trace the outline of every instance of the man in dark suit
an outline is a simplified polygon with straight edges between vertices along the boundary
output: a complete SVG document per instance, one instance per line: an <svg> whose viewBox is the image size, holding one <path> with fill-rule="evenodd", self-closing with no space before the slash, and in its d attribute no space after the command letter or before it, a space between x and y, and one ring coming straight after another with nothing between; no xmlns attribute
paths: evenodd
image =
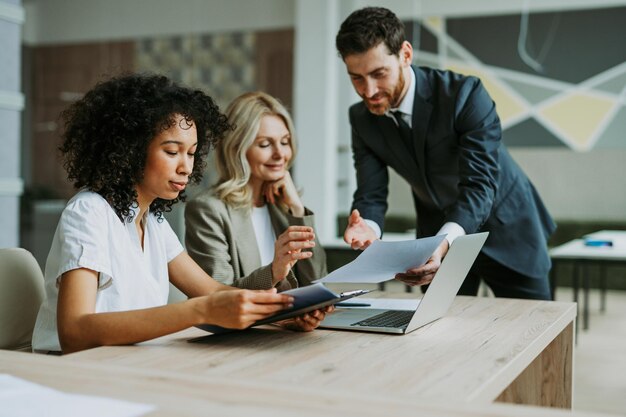
<svg viewBox="0 0 626 417"><path fill-rule="evenodd" d="M489 230L489 237L459 293L466 295L476 295L481 278L490 286L496 296L537 299L551 299L547 276L550 268L546 241L556 227L531 182L510 156L502 142L501 126L494 103L478 78L412 65L413 51L411 44L405 40L403 25L391 10L369 7L354 12L343 22L336 38L336 45L356 91L363 101L351 106L349 114L352 131L352 146L357 176L357 188L344 238L354 249L363 249L382 234L388 194L388 167L392 168L411 185L417 217L417 236L421 237L446 233L447 237L424 266L397 274L396 278L410 285L423 285L430 282L456 236Z"/></svg>

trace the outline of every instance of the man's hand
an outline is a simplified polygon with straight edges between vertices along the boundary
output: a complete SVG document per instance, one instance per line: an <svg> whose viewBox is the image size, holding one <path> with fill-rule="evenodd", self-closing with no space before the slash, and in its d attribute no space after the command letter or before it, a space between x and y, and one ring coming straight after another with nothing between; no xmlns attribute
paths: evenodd
<svg viewBox="0 0 626 417"><path fill-rule="evenodd" d="M344 241L350 245L352 249L357 249L364 250L375 240L379 238L374 232L361 217L359 211L355 209L352 212L348 220L348 225L344 234Z"/></svg>
<svg viewBox="0 0 626 417"><path fill-rule="evenodd" d="M417 268L407 270L405 273L396 274L395 279L399 280L410 286L419 286L429 284L433 279L435 274L439 268L444 257L449 249L449 244L446 238L443 241L425 264Z"/></svg>

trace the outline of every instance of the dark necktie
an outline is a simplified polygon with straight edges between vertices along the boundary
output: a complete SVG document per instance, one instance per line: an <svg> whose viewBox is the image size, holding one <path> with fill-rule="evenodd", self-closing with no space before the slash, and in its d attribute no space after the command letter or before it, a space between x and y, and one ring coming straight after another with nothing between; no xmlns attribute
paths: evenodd
<svg viewBox="0 0 626 417"><path fill-rule="evenodd" d="M415 148L412 135L412 130L403 118L401 111L393 111L391 113L396 121L398 128L400 136L407 149L407 150L412 158L415 159Z"/></svg>

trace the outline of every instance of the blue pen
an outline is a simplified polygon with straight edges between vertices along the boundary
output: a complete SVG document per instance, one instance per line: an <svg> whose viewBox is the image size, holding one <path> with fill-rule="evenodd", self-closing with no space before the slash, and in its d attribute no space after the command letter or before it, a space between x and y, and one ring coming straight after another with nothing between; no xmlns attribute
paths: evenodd
<svg viewBox="0 0 626 417"><path fill-rule="evenodd" d="M585 238L584 241L585 246L598 247L612 247L614 243L610 240L597 239L589 238Z"/></svg>

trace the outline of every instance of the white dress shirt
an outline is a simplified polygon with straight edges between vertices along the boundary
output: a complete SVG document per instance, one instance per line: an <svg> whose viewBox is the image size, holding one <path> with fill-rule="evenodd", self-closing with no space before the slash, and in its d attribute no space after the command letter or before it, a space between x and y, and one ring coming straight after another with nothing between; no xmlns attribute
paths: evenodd
<svg viewBox="0 0 626 417"><path fill-rule="evenodd" d="M261 207L253 207L251 217L257 244L261 260L261 265L265 266L270 264L273 262L275 251L275 242L276 238L267 204Z"/></svg>
<svg viewBox="0 0 626 417"><path fill-rule="evenodd" d="M76 194L68 203L62 214L54 236L45 269L45 287L46 297L39 311L33 335L33 351L60 351L56 319L59 283L64 273L75 269L84 268L98 272L98 284L95 313L133 310L165 305L168 299L169 286L168 263L183 251L182 245L165 219L157 219L152 213L146 213L142 220L144 227L144 246L142 250L134 221L122 222L108 202L97 193L83 190ZM132 209L136 214L139 209Z"/></svg>
<svg viewBox="0 0 626 417"><path fill-rule="evenodd" d="M415 88L416 78L413 70L411 67L407 93L399 104L397 108L393 108L388 110L385 115L393 120L395 125L398 123L392 114L394 112L399 111L403 120L412 128L412 117L415 95ZM440 229L436 235L446 234L449 245L452 245L452 243L456 237L465 235L466 233L462 226L454 222L446 222ZM383 235L379 225L371 219L364 219L365 221L379 238Z"/></svg>

